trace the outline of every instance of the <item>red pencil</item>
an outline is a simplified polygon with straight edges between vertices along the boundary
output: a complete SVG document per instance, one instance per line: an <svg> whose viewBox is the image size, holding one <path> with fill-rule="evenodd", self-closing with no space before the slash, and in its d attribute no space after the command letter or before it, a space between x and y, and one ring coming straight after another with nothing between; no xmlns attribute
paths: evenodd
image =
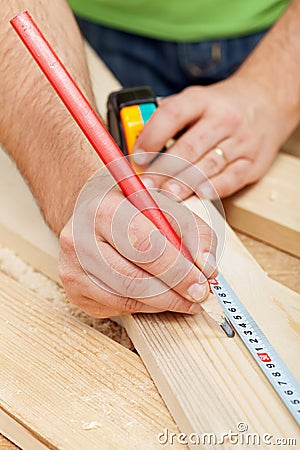
<svg viewBox="0 0 300 450"><path fill-rule="evenodd" d="M129 163L79 88L39 29L28 12L24 10L10 21L15 30L62 100L103 162L107 167L125 195L138 210L143 213L176 248L189 260L193 262L192 256L170 224L165 216ZM225 317L223 315L220 324L220 316L218 322L224 330Z"/></svg>

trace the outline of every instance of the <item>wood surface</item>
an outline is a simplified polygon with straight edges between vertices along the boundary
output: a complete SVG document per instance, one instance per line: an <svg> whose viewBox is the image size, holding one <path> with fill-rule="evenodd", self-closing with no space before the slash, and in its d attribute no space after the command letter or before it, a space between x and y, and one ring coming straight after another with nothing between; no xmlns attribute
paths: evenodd
<svg viewBox="0 0 300 450"><path fill-rule="evenodd" d="M230 197L224 201L224 206L227 220L232 227L290 253L299 257L300 253L300 183L299 179L300 169L300 158L289 154L280 153L275 160L272 166L264 177L254 185L246 188Z"/></svg>
<svg viewBox="0 0 300 450"><path fill-rule="evenodd" d="M0 303L1 307L0 328L0 430L24 449L33 450L42 448L63 449L100 449L159 448L156 436L166 428L178 433L173 421L147 372L138 356L76 319L56 309L48 302L38 297L10 278L0 273Z"/></svg>
<svg viewBox="0 0 300 450"><path fill-rule="evenodd" d="M203 315L192 317L167 313L159 316L146 315L130 316L123 319L123 324L157 385L179 428L189 434L196 430L209 431L220 434L226 430L236 430L237 423L242 421L247 423L250 431L262 434L268 429L274 436L293 437L299 436L297 426L277 397L241 342L239 338L228 339ZM226 233L226 245L220 264L221 271L292 372L299 379L299 295L270 280L254 261L228 226ZM190 208L203 215L197 199L193 198L187 202ZM223 227L221 218L216 227ZM211 208L207 203L206 208Z"/></svg>
<svg viewBox="0 0 300 450"><path fill-rule="evenodd" d="M205 432L224 433L230 429L236 431L237 423L243 421L248 424L249 432L263 433L268 432L277 437L294 437L299 433L295 423L274 393L238 338L228 339L204 314L192 317L165 313L160 315L141 315L124 318L123 322L141 356L165 400L181 431L201 433ZM297 308L298 295L269 280L227 226L227 234L225 250L220 263L221 270L295 376L299 374L298 356L299 340L299 314ZM57 255L57 244L45 226L41 226L41 220L37 208L32 207L32 200L25 188L16 192L16 197L10 195L9 189L1 192L1 206L7 207L6 224L1 220L0 233L2 242L16 250L37 268L55 278L55 263ZM81 361L90 358L78 350L78 340L75 352L67 338L61 336L53 350L59 361L66 352L70 355L69 362L76 357ZM35 397L37 404L39 396L35 396L36 383L30 388L31 399L24 410L24 415L19 419L23 428L27 426L27 422L37 419L32 401ZM186 203L200 215L205 214L199 201L193 197ZM17 316L14 321L22 317L22 322L32 325L37 320L35 314ZM98 430L78 430L73 439L80 439ZM35 379L34 371L28 372L28 357L33 355L33 351L26 353L27 358L21 367ZM23 198L23 191L29 200L23 216L19 211ZM68 374L76 385L73 374L85 369L74 364ZM210 210L210 214L218 223L216 227L224 228L223 220L217 218L216 210ZM43 406L49 415L53 399L51 394ZM118 386L113 383L111 394L116 390L115 402L121 402ZM53 441L53 429L46 428L47 433L42 438ZM42 346L45 340L30 339L22 343L31 346L33 341ZM10 376L7 390L18 388L13 384L16 377ZM68 418L68 409L60 407L60 418ZM43 363L47 367L49 352L45 352ZM8 398L13 405L17 403L14 394ZM60 400L62 406L69 395L62 395ZM15 325L9 331L18 337ZM85 335L82 339L82 346L88 345ZM131 384L132 380L125 379L123 386ZM232 444L228 443L221 448L232 448ZM40 328L42 336L47 324ZM97 368L98 358L92 356ZM62 430L60 441L61 446L64 434ZM1 166L1 171L6 171L7 166ZM114 363L115 354L109 362ZM25 307L27 302L18 302ZM105 404L109 401L104 394ZM16 358L10 358L17 365ZM19 371L11 370L11 375ZM47 369L44 376L50 375ZM114 371L109 374L112 380ZM14 187L16 173L12 182ZM104 430L99 427L99 434ZM70 406L76 408L72 402Z"/></svg>
<svg viewBox="0 0 300 450"><path fill-rule="evenodd" d="M4 436L0 435L0 450L18 450L20 447L17 446L7 439Z"/></svg>
<svg viewBox="0 0 300 450"><path fill-rule="evenodd" d="M168 313L160 315L142 315L127 317L122 319L125 326L181 431L188 432L204 432L223 433L230 429L234 430L238 422L243 421L247 423L250 431L263 434L267 428L277 437L295 437L297 433L296 425L259 370L238 338L229 339L204 315L198 315L196 319ZM299 303L298 295L269 280L244 248L231 230L227 227L226 245L220 264L221 270L283 359L295 375L299 374L298 358L299 338L297 301ZM195 197L187 202L190 207L205 218L214 215L214 227L221 236L224 222L207 202L204 206ZM243 368L240 372L237 367Z"/></svg>
<svg viewBox="0 0 300 450"><path fill-rule="evenodd" d="M268 275L272 279L278 282L300 294L300 258L286 253L263 242L250 237L239 232L236 232L236 234L243 244L262 268Z"/></svg>
<svg viewBox="0 0 300 450"><path fill-rule="evenodd" d="M271 278L275 279L288 286L292 289L300 293L300 280L299 276L300 270L300 260L296 258L253 239L240 233L237 234L239 238L263 268L268 271ZM17 447L5 438L0 435L0 450L17 450Z"/></svg>

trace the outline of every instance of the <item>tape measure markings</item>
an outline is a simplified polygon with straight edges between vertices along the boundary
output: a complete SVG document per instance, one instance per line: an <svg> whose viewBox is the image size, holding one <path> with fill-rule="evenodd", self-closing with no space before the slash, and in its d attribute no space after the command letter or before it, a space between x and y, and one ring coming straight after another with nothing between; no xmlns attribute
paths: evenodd
<svg viewBox="0 0 300 450"><path fill-rule="evenodd" d="M268 340L227 282L220 273L215 280L210 280L211 289L218 299L223 307L225 313L249 351L252 355L282 401L296 421L300 426L300 388L299 384L274 349Z"/></svg>

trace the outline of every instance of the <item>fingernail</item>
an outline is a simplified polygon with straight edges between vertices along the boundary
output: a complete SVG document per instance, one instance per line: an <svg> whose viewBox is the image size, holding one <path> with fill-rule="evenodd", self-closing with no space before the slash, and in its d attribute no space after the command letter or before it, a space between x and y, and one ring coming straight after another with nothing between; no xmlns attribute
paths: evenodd
<svg viewBox="0 0 300 450"><path fill-rule="evenodd" d="M216 198L216 194L210 183L206 182L205 182L201 184L196 188L196 192L199 193L197 194L203 198L208 199L212 199Z"/></svg>
<svg viewBox="0 0 300 450"><path fill-rule="evenodd" d="M146 188L151 189L149 188L154 188L154 184L153 181L149 178L141 176L141 180L146 187Z"/></svg>
<svg viewBox="0 0 300 450"><path fill-rule="evenodd" d="M148 153L141 149L134 149L131 155L131 156L136 164L139 165L146 165L148 162L149 157Z"/></svg>
<svg viewBox="0 0 300 450"><path fill-rule="evenodd" d="M169 191L173 194L178 197L180 197L181 192L181 188L179 184L177 183L171 182L167 182L169 183L165 183L162 187L162 191L164 188Z"/></svg>
<svg viewBox="0 0 300 450"><path fill-rule="evenodd" d="M194 304L193 303L189 309L189 313L194 314L201 313L203 312L203 308L202 308L201 304L195 303Z"/></svg>
<svg viewBox="0 0 300 450"><path fill-rule="evenodd" d="M205 266L209 266L211 269L215 269L216 267L216 260L215 256L212 253L206 252L204 254L203 252L202 258Z"/></svg>
<svg viewBox="0 0 300 450"><path fill-rule="evenodd" d="M207 294L208 288L206 283L201 284L199 283L195 283L188 288L188 294L190 297L192 302L193 301L200 301L205 298L206 294Z"/></svg>

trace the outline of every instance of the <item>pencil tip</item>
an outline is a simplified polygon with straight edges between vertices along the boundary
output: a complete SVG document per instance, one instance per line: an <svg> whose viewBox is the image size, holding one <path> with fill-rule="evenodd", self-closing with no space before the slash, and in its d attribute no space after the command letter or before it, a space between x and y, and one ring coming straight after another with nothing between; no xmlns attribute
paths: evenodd
<svg viewBox="0 0 300 450"><path fill-rule="evenodd" d="M234 337L235 333L233 328L231 324L230 323L226 317L221 325L220 323L220 326L226 334L227 336L231 338Z"/></svg>

